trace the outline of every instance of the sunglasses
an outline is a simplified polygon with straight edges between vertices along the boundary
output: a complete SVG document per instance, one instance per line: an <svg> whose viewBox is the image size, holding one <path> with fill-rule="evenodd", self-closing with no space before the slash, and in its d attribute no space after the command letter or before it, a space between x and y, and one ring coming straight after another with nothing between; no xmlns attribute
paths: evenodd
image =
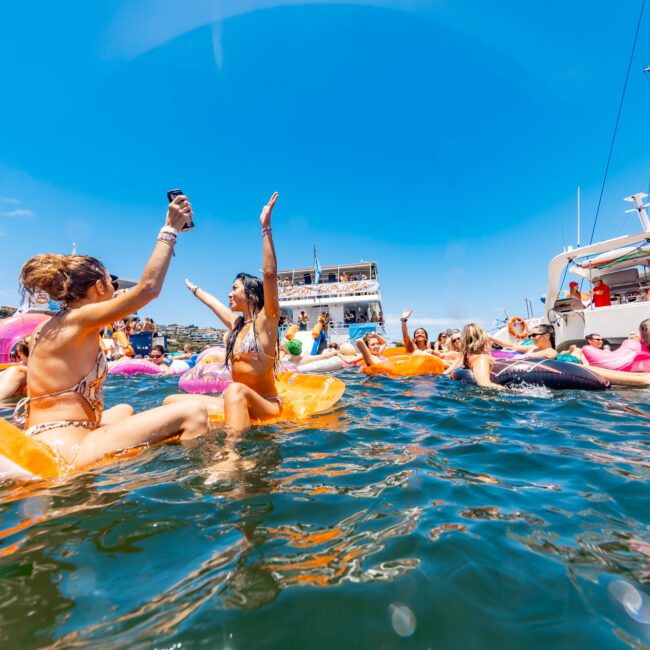
<svg viewBox="0 0 650 650"><path fill-rule="evenodd" d="M451 342L456 342L460 341L460 337L453 337L452 339L451 337Z"/></svg>
<svg viewBox="0 0 650 650"><path fill-rule="evenodd" d="M604 340L601 338L592 337L588 340L593 341L598 341L602 342Z"/></svg>
<svg viewBox="0 0 650 650"><path fill-rule="evenodd" d="M529 336L534 339L535 338L543 336L547 334L548 333L531 333Z"/></svg>
<svg viewBox="0 0 650 650"><path fill-rule="evenodd" d="M118 276L111 274L110 273L111 283L111 284L114 290L117 291L119 287L119 280Z"/></svg>
<svg viewBox="0 0 650 650"><path fill-rule="evenodd" d="M151 354L148 356L152 359L158 359L163 358L163 355L159 355L161 354L155 355Z"/></svg>

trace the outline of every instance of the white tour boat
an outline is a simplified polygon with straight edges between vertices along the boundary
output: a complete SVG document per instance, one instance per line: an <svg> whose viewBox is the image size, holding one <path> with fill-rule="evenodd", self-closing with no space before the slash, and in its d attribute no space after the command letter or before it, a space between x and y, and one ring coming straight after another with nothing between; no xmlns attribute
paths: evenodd
<svg viewBox="0 0 650 650"><path fill-rule="evenodd" d="M566 349L572 344L583 345L585 335L592 333L600 334L611 343L618 344L638 329L639 323L650 316L650 223L647 213L647 205L642 202L648 195L640 193L625 198L635 206L631 211L637 212L641 223L641 231L636 233L576 248L569 247L551 260L549 265L544 318L526 319L528 329L541 322L551 323L555 327L557 349ZM563 296L559 292L569 272L586 286L580 288L586 292L591 291L590 283L598 277L610 288L611 305L596 307L588 300L581 306ZM496 338L516 340L505 326L495 334Z"/></svg>
<svg viewBox="0 0 650 650"><path fill-rule="evenodd" d="M365 262L322 267L316 262L313 268L301 268L279 271L278 275L281 316L284 322L283 331L291 324L297 324L302 311L310 318L305 332L299 332L298 336L306 345L311 339L311 331L317 323L321 314L329 315L328 337L330 342L342 343L362 337L367 332L375 331L385 335L377 262Z"/></svg>

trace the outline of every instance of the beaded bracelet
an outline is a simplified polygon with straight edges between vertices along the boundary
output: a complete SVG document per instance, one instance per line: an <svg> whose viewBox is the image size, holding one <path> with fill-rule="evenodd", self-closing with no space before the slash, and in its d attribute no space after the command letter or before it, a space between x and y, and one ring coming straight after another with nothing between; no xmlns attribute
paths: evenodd
<svg viewBox="0 0 650 650"><path fill-rule="evenodd" d="M270 235L272 231L271 227L265 227L263 228L262 229L262 236L269 235Z"/></svg>
<svg viewBox="0 0 650 650"><path fill-rule="evenodd" d="M174 246L176 242L177 238L175 235L168 233L164 232L160 232L157 238L158 240L159 241L168 243L172 246Z"/></svg>

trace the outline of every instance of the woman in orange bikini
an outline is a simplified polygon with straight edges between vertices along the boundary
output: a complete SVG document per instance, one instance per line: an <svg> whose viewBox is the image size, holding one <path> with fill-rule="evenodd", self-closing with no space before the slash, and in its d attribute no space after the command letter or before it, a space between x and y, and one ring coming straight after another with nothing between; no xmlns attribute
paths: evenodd
<svg viewBox="0 0 650 650"><path fill-rule="evenodd" d="M282 412L282 401L275 385L275 372L278 359L278 326L280 314L277 279L277 260L272 239L271 216L278 194L274 193L260 215L263 244L263 280L241 272L234 280L229 296L229 308L216 298L186 279L186 284L196 297L213 311L229 330L226 346L226 363L231 369L233 381L224 392L223 397L176 395L166 398L165 404L199 398L213 409L223 410L226 424L236 435L250 426L251 420L264 420L276 417Z"/></svg>
<svg viewBox="0 0 650 650"><path fill-rule="evenodd" d="M132 408L124 403L103 412L102 386L107 374L107 363L100 345L100 332L106 323L124 318L143 307L159 295L172 255L178 233L192 216L191 206L185 196L179 196L169 206L164 227L160 231L157 244L138 284L131 290L116 296L110 275L98 260L90 256L45 254L33 257L22 267L20 280L28 294L42 289L63 306L62 310L38 329L32 337L28 364L27 397L18 403L14 416L16 422L26 427L25 433L48 446L67 469L78 469L97 462L106 456L139 445L161 441L174 435L189 439L207 432L207 410L200 402L159 407L134 416Z"/></svg>

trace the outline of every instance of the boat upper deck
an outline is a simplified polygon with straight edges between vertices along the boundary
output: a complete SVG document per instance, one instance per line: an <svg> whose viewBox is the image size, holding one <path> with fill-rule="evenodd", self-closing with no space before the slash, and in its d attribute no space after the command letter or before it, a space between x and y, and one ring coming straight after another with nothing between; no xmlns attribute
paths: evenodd
<svg viewBox="0 0 650 650"><path fill-rule="evenodd" d="M341 302L358 301L376 301L380 298L377 268L377 264L373 262L358 262L360 263L331 266L323 266L317 275L314 268L307 268L278 271L279 295L281 305L296 305L302 302L313 302L337 300Z"/></svg>

